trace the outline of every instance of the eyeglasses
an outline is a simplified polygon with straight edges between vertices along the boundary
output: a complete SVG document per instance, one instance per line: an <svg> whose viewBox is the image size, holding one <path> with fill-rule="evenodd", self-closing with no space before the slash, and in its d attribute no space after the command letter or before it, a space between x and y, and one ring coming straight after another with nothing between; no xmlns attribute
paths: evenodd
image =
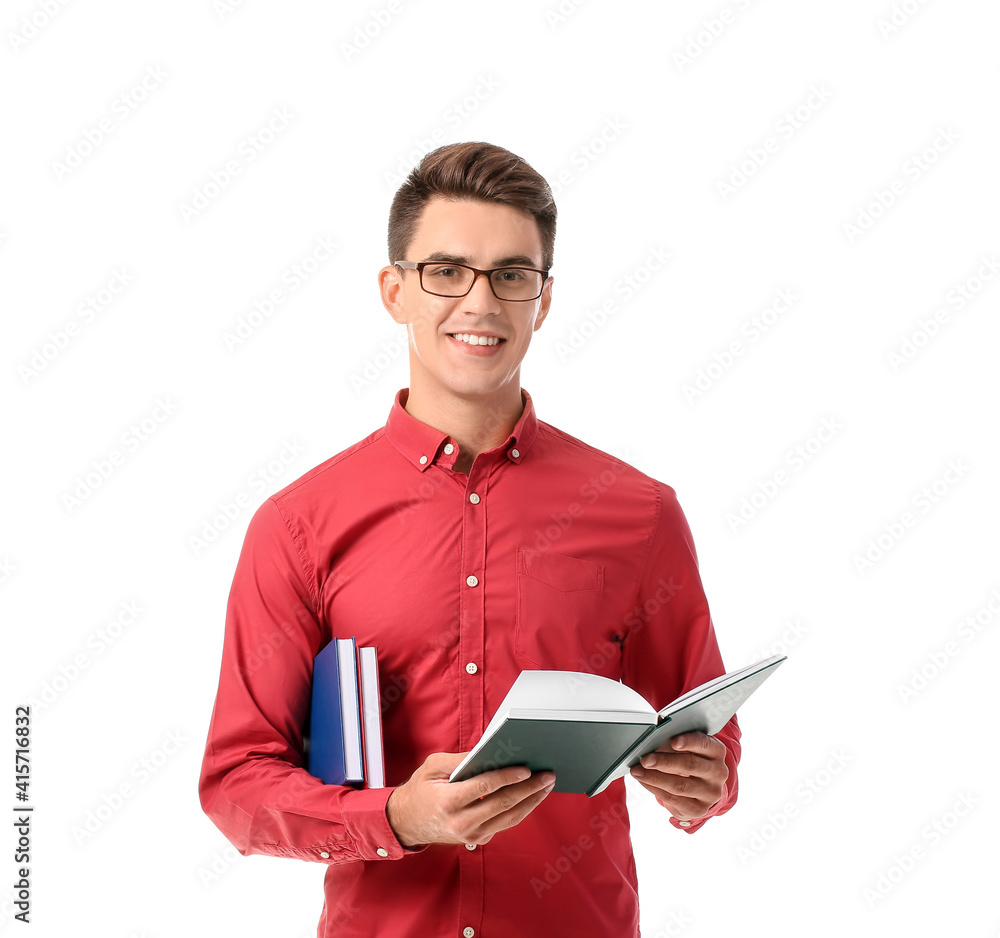
<svg viewBox="0 0 1000 938"><path fill-rule="evenodd" d="M479 274L486 275L495 298L507 301L530 301L540 297L549 271L522 267L505 267L488 270L483 270L465 265L440 262L423 262L397 261L392 265L404 269L415 269L419 273L421 289L433 295L447 297L462 297L470 292Z"/></svg>

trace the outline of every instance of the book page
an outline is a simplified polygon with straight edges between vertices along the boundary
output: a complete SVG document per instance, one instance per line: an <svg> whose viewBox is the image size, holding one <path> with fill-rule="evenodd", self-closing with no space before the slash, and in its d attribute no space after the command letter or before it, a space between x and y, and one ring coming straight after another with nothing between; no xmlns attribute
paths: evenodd
<svg viewBox="0 0 1000 938"><path fill-rule="evenodd" d="M653 715L655 711L639 693L620 682L603 676L583 672L554 670L527 670L520 673L499 707L498 712L512 708L565 710L596 710L634 712Z"/></svg>
<svg viewBox="0 0 1000 938"><path fill-rule="evenodd" d="M602 723L609 722L642 724L648 726L654 724L655 714L630 711L594 710L580 710L532 709L512 708L505 713L507 718L512 720L561 721Z"/></svg>
<svg viewBox="0 0 1000 938"><path fill-rule="evenodd" d="M674 700L661 710L658 715L661 719L678 709L694 701L708 696L725 686L736 683L745 677L757 671L770 667L786 656L774 655L710 680L692 689Z"/></svg>
<svg viewBox="0 0 1000 938"><path fill-rule="evenodd" d="M597 710L643 714L646 718L641 722L653 722L654 710L640 694L622 683L603 676L583 672L552 670L525 670L517 677L481 737L480 742L487 740L502 723L512 709L540 711Z"/></svg>

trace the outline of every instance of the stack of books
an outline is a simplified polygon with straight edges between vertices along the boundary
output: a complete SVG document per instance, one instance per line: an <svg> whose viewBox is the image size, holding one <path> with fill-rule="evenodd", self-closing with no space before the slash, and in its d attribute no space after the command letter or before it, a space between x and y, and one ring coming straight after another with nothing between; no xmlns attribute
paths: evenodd
<svg viewBox="0 0 1000 938"><path fill-rule="evenodd" d="M314 659L312 694L306 758L308 772L328 784L360 784L370 788L385 787L381 713L376 646L357 648L355 637L332 640Z"/></svg>

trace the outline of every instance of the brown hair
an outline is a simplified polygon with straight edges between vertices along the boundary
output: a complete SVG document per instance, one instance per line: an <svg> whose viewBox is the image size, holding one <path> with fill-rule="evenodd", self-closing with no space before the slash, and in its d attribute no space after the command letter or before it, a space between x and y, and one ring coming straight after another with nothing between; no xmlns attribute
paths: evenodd
<svg viewBox="0 0 1000 938"><path fill-rule="evenodd" d="M406 252L414 236L421 213L426 203L434 196L502 203L532 214L538 226L543 250L542 266L547 269L552 266L557 212L551 189L545 179L520 157L501 147L483 142L467 142L442 146L426 154L396 192L391 205L388 228L389 263L406 259Z"/></svg>

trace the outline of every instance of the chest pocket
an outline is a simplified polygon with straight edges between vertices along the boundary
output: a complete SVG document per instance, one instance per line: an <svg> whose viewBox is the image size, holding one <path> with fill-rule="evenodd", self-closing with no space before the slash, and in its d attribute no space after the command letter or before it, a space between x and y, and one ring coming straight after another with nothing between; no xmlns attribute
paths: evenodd
<svg viewBox="0 0 1000 938"><path fill-rule="evenodd" d="M516 590L515 654L522 668L574 670L618 676L620 647L610 640L611 627L604 620L603 606L604 566L581 558L520 547L516 554Z"/></svg>

